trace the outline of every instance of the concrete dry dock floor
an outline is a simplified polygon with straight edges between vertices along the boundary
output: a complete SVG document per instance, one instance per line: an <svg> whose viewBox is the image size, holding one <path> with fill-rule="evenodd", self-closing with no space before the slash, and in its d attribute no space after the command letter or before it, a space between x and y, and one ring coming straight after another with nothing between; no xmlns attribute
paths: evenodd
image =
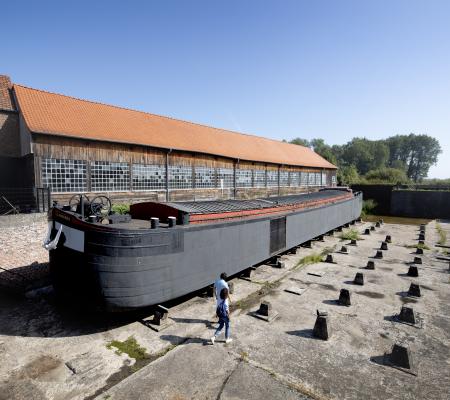
<svg viewBox="0 0 450 400"><path fill-rule="evenodd" d="M250 281L236 279L232 320L233 343L216 342L214 346L207 343L214 330L214 300L196 297L171 309L170 317L175 324L158 333L137 322L122 318L98 320L58 308L46 296L18 301L7 297L0 298L0 399L80 399L96 397L100 399L312 399L448 399L450 384L450 318L449 309L450 291L448 263L436 259L438 249L433 246L438 238L433 222L427 225L426 243L432 250L425 250L417 279L405 275L415 250L404 246L417 243L418 226L385 224L369 236L362 235L357 247L348 246L349 254L332 253L336 264L321 263L294 268L306 255L319 253L325 248L338 250L343 243L336 237L325 237L325 242L314 242L312 249L299 248L296 255L282 256L287 268L278 269L263 265L254 271ZM155 359L135 373L120 381L126 374L120 374L134 361L125 354L119 355L105 345L112 340L125 340L132 335ZM408 343L419 375L414 376L377 362L397 342ZM331 320L332 336L327 342L312 338L316 309L328 311ZM412 305L423 321L422 329L394 322L390 319L406 303ZM269 300L279 317L270 323L255 318L249 314L257 309L261 300ZM388 233L394 240L382 260L375 260L375 271L362 269ZM351 290L351 307L338 306L335 301L342 287ZM421 299L411 299L403 296L412 281L421 284L422 295ZM364 272L365 286L356 286L352 282L356 272ZM294 286L306 289L301 296L283 291ZM365 223L356 226L359 232L371 224ZM445 230L450 231L450 224L440 223Z"/></svg>

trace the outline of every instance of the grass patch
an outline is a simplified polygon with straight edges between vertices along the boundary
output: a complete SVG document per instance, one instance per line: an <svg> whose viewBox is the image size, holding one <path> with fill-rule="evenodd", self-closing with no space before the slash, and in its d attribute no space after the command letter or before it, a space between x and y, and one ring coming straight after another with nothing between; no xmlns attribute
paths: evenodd
<svg viewBox="0 0 450 400"><path fill-rule="evenodd" d="M131 336L124 341L113 340L106 345L107 349L111 349L112 347L116 348L115 353L119 355L126 353L130 358L134 358L136 360L142 360L148 358L149 356L147 353L145 348L141 347L133 336Z"/></svg>
<svg viewBox="0 0 450 400"><path fill-rule="evenodd" d="M355 229L349 229L339 235L339 238L342 240L361 240L361 238L358 231Z"/></svg>
<svg viewBox="0 0 450 400"><path fill-rule="evenodd" d="M368 200L363 200L363 204L361 214L361 218L365 218L367 215L371 215L375 214L376 207L378 206L377 202L375 200L371 199L366 199Z"/></svg>
<svg viewBox="0 0 450 400"><path fill-rule="evenodd" d="M333 252L335 248L335 246L331 248L326 248L319 253L313 253L302 258L298 261L294 268L294 270L304 266L318 263L322 261L325 256Z"/></svg>
<svg viewBox="0 0 450 400"><path fill-rule="evenodd" d="M417 244L415 245L405 245L406 248L420 248L424 250L430 250L429 246L428 246L425 244Z"/></svg>
<svg viewBox="0 0 450 400"><path fill-rule="evenodd" d="M447 240L447 236L445 231L442 227L437 221L436 224L436 230L439 236L438 244L443 245L445 245Z"/></svg>

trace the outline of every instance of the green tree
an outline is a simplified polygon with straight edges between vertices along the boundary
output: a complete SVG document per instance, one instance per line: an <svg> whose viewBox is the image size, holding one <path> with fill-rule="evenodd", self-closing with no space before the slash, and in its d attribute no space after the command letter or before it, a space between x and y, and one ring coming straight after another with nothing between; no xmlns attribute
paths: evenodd
<svg viewBox="0 0 450 400"><path fill-rule="evenodd" d="M372 141L365 138L355 138L343 146L341 158L341 163L345 165L354 165L360 174L364 174L373 169L385 167L389 157L389 147L382 141Z"/></svg>
<svg viewBox="0 0 450 400"><path fill-rule="evenodd" d="M365 176L364 179L370 183L385 183L400 184L407 183L409 180L404 170L400 169L390 168L381 168L369 171Z"/></svg>
<svg viewBox="0 0 450 400"><path fill-rule="evenodd" d="M337 165L337 157L335 156L331 147L325 143L323 139L312 139L309 143L313 150L328 161L335 165Z"/></svg>
<svg viewBox="0 0 450 400"><path fill-rule="evenodd" d="M350 165L348 166L342 166L338 169L337 174L337 178L339 185L349 185L359 183L360 179L357 169L354 165Z"/></svg>
<svg viewBox="0 0 450 400"><path fill-rule="evenodd" d="M429 170L432 165L436 164L439 155L442 151L438 140L427 135L421 135L412 134L408 135L398 135L389 138L385 141L390 150L389 160L388 165L396 168L399 164L404 166L407 176L416 182L420 181L428 175Z"/></svg>
<svg viewBox="0 0 450 400"><path fill-rule="evenodd" d="M295 138L288 142L291 144L302 145L300 146L310 147L310 142L306 139L299 138Z"/></svg>

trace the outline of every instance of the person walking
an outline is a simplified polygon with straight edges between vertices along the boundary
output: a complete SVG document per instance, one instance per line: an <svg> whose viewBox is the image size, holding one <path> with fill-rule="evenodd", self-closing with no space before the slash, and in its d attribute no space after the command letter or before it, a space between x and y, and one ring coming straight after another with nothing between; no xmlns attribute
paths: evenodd
<svg viewBox="0 0 450 400"><path fill-rule="evenodd" d="M216 313L219 319L219 325L215 332L213 337L211 339L211 343L214 344L217 337L221 332L225 325L225 343L230 343L232 340L230 336L230 324L229 301L229 291L227 288L223 288L220 292L220 300L216 310Z"/></svg>
<svg viewBox="0 0 450 400"><path fill-rule="evenodd" d="M221 272L219 279L216 280L214 284L214 293L216 300L216 307L219 305L220 301L220 296L221 290L225 288L229 290L229 286L227 282L226 283L227 275L224 271L222 274Z"/></svg>

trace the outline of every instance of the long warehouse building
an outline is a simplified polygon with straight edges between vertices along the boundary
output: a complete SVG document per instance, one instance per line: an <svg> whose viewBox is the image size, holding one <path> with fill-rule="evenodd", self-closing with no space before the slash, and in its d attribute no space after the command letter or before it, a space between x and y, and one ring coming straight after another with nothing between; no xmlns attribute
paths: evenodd
<svg viewBox="0 0 450 400"><path fill-rule="evenodd" d="M157 115L89 101L12 84L9 77L0 74L0 187L49 187L54 199L65 201L75 193L107 194L117 201L136 201L140 199L164 201L242 198L251 198L298 193L336 185L336 167L308 148L265 138L216 128Z"/></svg>

